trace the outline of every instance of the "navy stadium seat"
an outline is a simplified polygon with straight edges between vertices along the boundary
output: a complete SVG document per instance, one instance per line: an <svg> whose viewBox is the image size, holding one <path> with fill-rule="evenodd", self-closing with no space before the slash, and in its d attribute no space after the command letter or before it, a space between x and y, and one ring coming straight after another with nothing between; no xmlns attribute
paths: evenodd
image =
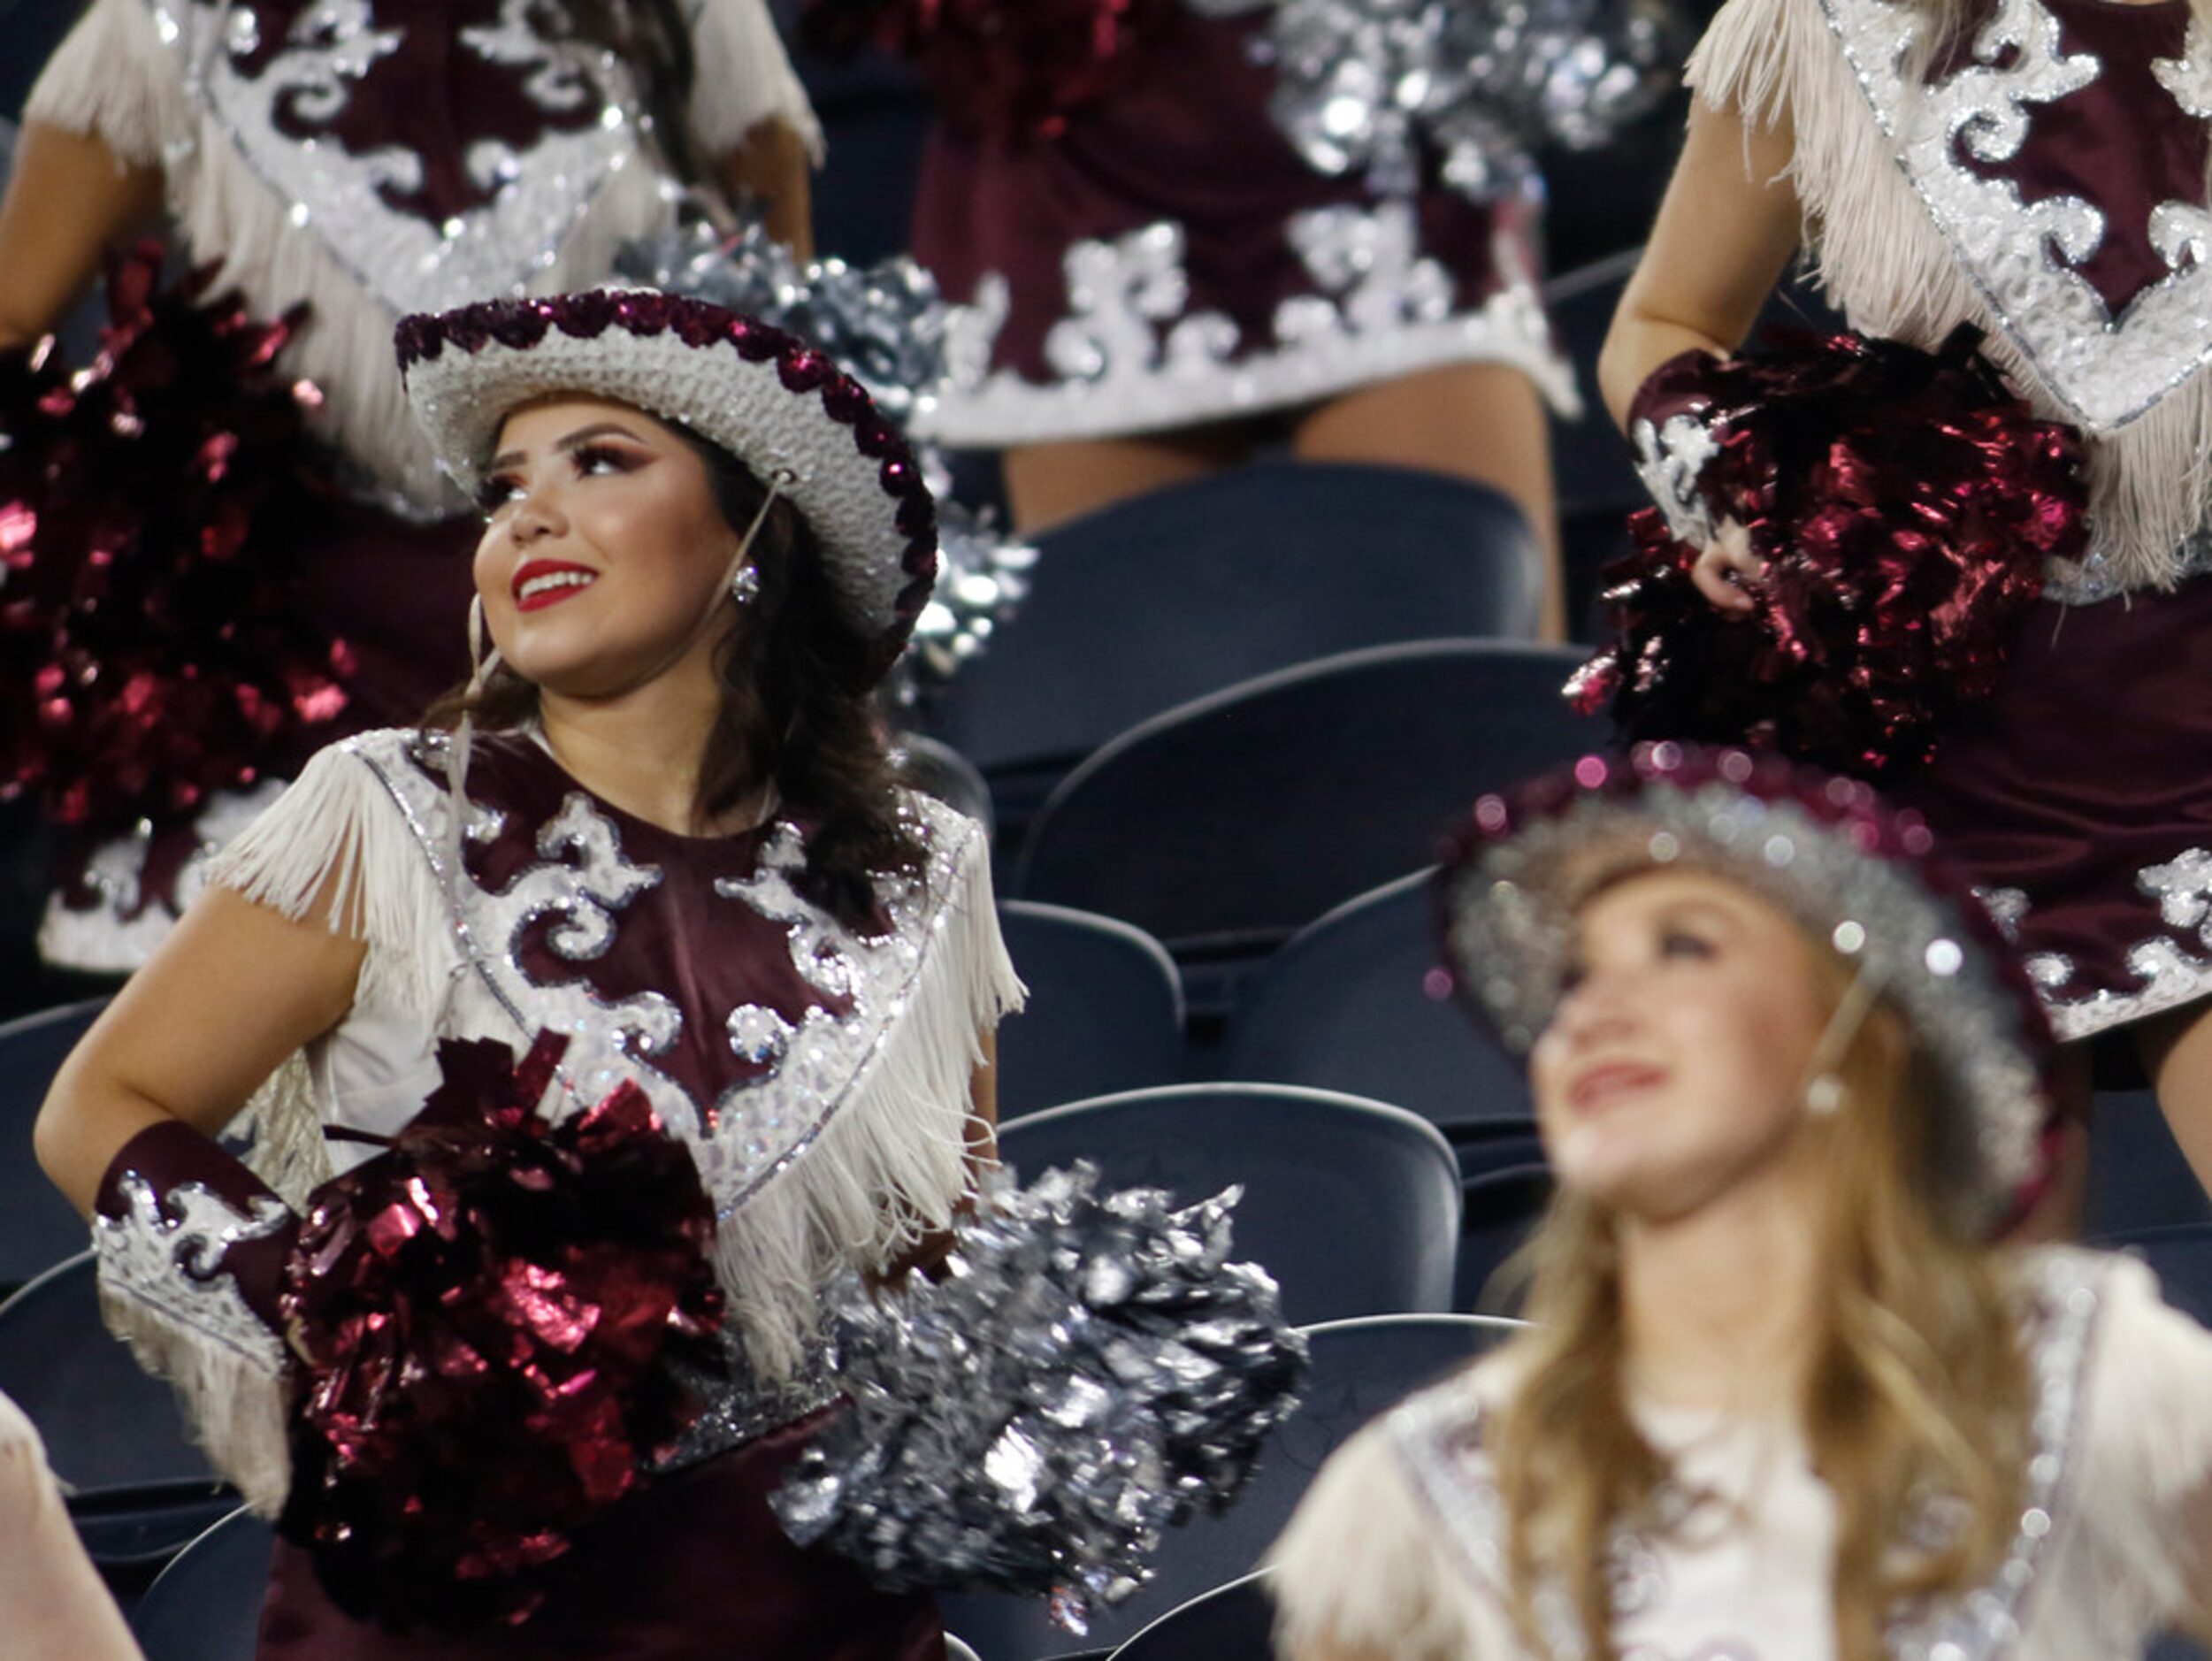
<svg viewBox="0 0 2212 1661"><path fill-rule="evenodd" d="M151 1584L134 1611L133 1626L149 1661L252 1661L274 1542L272 1527L242 1510L233 1512L193 1540Z"/></svg>
<svg viewBox="0 0 2212 1661"><path fill-rule="evenodd" d="M907 732L895 736L891 754L894 766L911 787L953 808L981 824L988 836L995 833L995 812L989 786L974 765L944 743L919 733Z"/></svg>
<svg viewBox="0 0 2212 1661"><path fill-rule="evenodd" d="M1298 1323L1376 1313L1449 1309L1462 1206L1457 1163L1450 1146L1435 1128L1405 1110L1336 1093L1269 1085L1193 1084L1126 1092L1031 1114L1003 1127L1001 1156L1026 1179L1085 1159L1098 1167L1107 1187L1158 1186L1183 1204L1205 1199L1236 1183L1245 1190L1235 1215L1235 1255L1260 1262L1279 1281L1287 1317Z"/></svg>
<svg viewBox="0 0 2212 1661"><path fill-rule="evenodd" d="M1277 1081L1350 1091L1401 1105L1449 1129L1474 1122L1527 1118L1530 1103L1522 1064L1454 1000L1433 996L1432 977L1440 973L1430 875L1411 875L1349 900L1300 931L1240 984L1216 1070L1225 1078Z"/></svg>
<svg viewBox="0 0 2212 1661"><path fill-rule="evenodd" d="M88 1251L54 1267L0 1305L0 1390L14 1399L40 1431L88 1550L96 1563L130 1567L164 1560L236 1503L189 1440L170 1386L144 1374L126 1346L107 1333L99 1313L92 1254Z"/></svg>
<svg viewBox="0 0 2212 1661"><path fill-rule="evenodd" d="M1328 1322L1307 1329L1313 1363L1308 1385L1297 1412L1269 1437L1244 1491L1220 1517L1196 1519L1165 1536L1154 1580L1125 1604L1098 1613L1087 1637L1072 1638L1049 1625L1041 1602L980 1593L945 1598L946 1624L975 1647L983 1661L1028 1661L1091 1652L1084 1647L1123 1642L1190 1598L1251 1572L1282 1531L1321 1465L1354 1431L1412 1392L1438 1380L1493 1347L1513 1330L1516 1323L1450 1315L1398 1315Z"/></svg>
<svg viewBox="0 0 2212 1661"><path fill-rule="evenodd" d="M1006 901L1001 907L1001 926L1012 960L1029 990L1028 1006L999 1028L999 1112L1001 1121L1091 1097L1175 1082L1182 1074L1183 1006L1179 973L1161 945L1142 931L1115 919L1029 902Z"/></svg>
<svg viewBox="0 0 2212 1661"><path fill-rule="evenodd" d="M1456 1308L1471 1313L1506 1313L1504 1290L1491 1286L1497 1271L1518 1251L1550 1204L1553 1190L1552 1174L1540 1158L1527 1164L1489 1170L1467 1178L1463 1184L1463 1218L1458 1251Z"/></svg>
<svg viewBox="0 0 2212 1661"><path fill-rule="evenodd" d="M1313 662L1217 693L1145 723L1104 746L1060 784L1031 828L1013 884L1019 896L1120 916L1158 936L1187 969L1208 961L1247 962L1336 906L1435 858L1439 834L1458 822L1477 796L1604 745L1609 728L1574 713L1559 696L1560 685L1582 659L1578 651L1510 642L1451 639L1386 646Z"/></svg>
<svg viewBox="0 0 2212 1661"><path fill-rule="evenodd" d="M1384 467L1264 463L1117 503L1037 534L1040 556L1023 609L936 703L937 731L984 769L1008 810L1015 780L1050 780L1116 732L1198 695L1317 657L1383 643L1450 635L1532 636L1540 586L1534 541L1519 511L1502 494L1443 475Z"/></svg>
<svg viewBox="0 0 2212 1661"><path fill-rule="evenodd" d="M45 1177L32 1152L32 1127L55 1073L106 1002L102 998L39 1012L0 1025L0 1292L20 1286L65 1258L83 1251L88 1240L85 1221Z"/></svg>
<svg viewBox="0 0 2212 1661"><path fill-rule="evenodd" d="M1110 1661L1276 1661L1271 1635L1275 1611L1267 1589L1270 1575L1260 1572L1213 1588L1160 1617L1114 1652Z"/></svg>

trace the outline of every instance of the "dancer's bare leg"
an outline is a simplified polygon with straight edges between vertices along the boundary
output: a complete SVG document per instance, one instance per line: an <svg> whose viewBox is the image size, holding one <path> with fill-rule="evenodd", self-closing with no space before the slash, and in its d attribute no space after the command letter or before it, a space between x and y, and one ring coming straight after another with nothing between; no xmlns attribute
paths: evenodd
<svg viewBox="0 0 2212 1661"><path fill-rule="evenodd" d="M2212 1004L2201 1003L2145 1023L2139 1033L2139 1045L2169 1125L2201 1185L2212 1194Z"/></svg>
<svg viewBox="0 0 2212 1661"><path fill-rule="evenodd" d="M1298 425L1295 450L1302 460L1364 463L1418 468L1468 478L1496 487L1519 506L1534 531L1546 563L1542 630L1547 641L1565 639L1565 604L1546 410L1533 384L1519 369L1498 364L1450 364L1352 390L1318 407Z"/></svg>
<svg viewBox="0 0 2212 1661"><path fill-rule="evenodd" d="M1015 530L1027 535L1119 501L1222 471L1248 459L1250 440L1237 426L1217 425L1156 433L1011 447L1004 455L1004 476Z"/></svg>

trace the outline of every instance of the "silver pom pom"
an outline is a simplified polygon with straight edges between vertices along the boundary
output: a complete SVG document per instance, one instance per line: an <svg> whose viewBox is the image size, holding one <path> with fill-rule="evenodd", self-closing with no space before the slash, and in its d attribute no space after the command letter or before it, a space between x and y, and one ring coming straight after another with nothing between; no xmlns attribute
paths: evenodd
<svg viewBox="0 0 2212 1661"><path fill-rule="evenodd" d="M902 429L933 399L946 376L945 333L947 312L930 272L903 255L860 269L836 259L803 264L756 222L727 239L703 222L626 244L616 260L616 272L631 281L703 299L754 317L810 341L865 387L884 417ZM891 677L890 694L899 704L911 704L984 651L995 627L1009 619L1025 597L1037 549L999 533L993 512L971 510L951 498L951 473L937 447L915 442L914 451L938 505L940 571L935 592L916 623L907 650Z"/></svg>
<svg viewBox="0 0 2212 1661"><path fill-rule="evenodd" d="M1592 149L1654 107L1672 84L1688 28L1676 0L1184 0L1201 14L1224 18L1272 6L1269 27L1254 47L1278 72L1272 113L1309 165L1333 177L1362 172L1378 195L1408 196L1420 185L1424 148L1437 153L1443 181L1472 200L1483 201L1535 188L1533 150L1548 143Z"/></svg>
<svg viewBox="0 0 2212 1661"><path fill-rule="evenodd" d="M835 1374L853 1406L825 1429L773 1499L788 1533L802 1545L825 1544L853 1559L885 1588L984 1586L1051 1596L1055 1620L1080 1634L1092 1607L1121 1600L1144 1583L1164 1528L1200 1509L1219 1510L1238 1491L1265 1435L1291 1412L1305 1371L1305 1341L1282 1323L1275 1285L1257 1266L1228 1261L1235 1190L1179 1212L1155 1189L1098 1194L1096 1169L1082 1164L1017 1191L998 1178L961 1230L941 1281L914 1276L899 1293L877 1293L853 1276L834 1297Z"/></svg>

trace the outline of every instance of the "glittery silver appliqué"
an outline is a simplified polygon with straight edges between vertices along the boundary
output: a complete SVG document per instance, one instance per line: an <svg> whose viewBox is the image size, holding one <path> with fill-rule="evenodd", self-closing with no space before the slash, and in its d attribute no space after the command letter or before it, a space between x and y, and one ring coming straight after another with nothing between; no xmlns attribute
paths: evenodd
<svg viewBox="0 0 2212 1661"><path fill-rule="evenodd" d="M2055 951L2036 952L2026 957L2024 968L2044 1000L2053 1031L2064 1043L2185 1006L2212 993L2212 850L2191 848L2165 863L2143 869L2136 877L2139 892L2158 903L2161 922L2168 928L2194 939L2178 939L2168 934L2148 935L2127 948L2124 963L2139 984L2133 989L2078 987L2079 964L2070 954Z"/></svg>
<svg viewBox="0 0 2212 1661"><path fill-rule="evenodd" d="M1980 175L1958 159L1960 146L1983 163L2000 164L2017 155L2032 122L2026 105L2047 103L2093 82L2101 66L2092 54L2062 52L2058 20L2037 0L2004 0L1977 37L1970 62L1935 86L1908 87L1904 73L1922 13L1892 0L1820 0L1825 12L1883 130L1897 147L1900 164L1959 264L1985 297L1995 321L2034 365L2044 385L2078 422L2098 433L2124 427L2212 362L2212 267L2191 264L2138 294L2116 321L2079 267L2099 250L2106 229L2101 212L2081 198L2060 195L2028 203L2009 179ZM2185 106L2208 85L2205 42L2193 25L2186 56L2160 79ZM2159 242L2171 256L2184 249L2201 204L2179 203L2161 211Z"/></svg>
<svg viewBox="0 0 2212 1661"><path fill-rule="evenodd" d="M226 1252L241 1242L267 1237L284 1227L291 1214L280 1201L266 1195L256 1199L251 1214L242 1213L202 1183L185 1183L169 1191L165 1201L142 1175L133 1170L123 1175L119 1186L126 1209L122 1217L96 1216L93 1232L98 1279L104 1294L126 1297L145 1305L162 1320L216 1343L274 1376L281 1372L287 1359L284 1343L245 1300L222 1263Z"/></svg>
<svg viewBox="0 0 2212 1661"><path fill-rule="evenodd" d="M95 900L88 908L66 906L58 893L50 897L41 923L38 944L41 957L50 965L96 974L129 973L142 965L205 887L207 868L215 856L282 794L284 781L269 779L247 790L213 792L192 823L193 848L174 879L167 899L144 892L145 869L156 838L153 825L142 821L132 831L100 845L88 859L82 876Z"/></svg>
<svg viewBox="0 0 2212 1661"><path fill-rule="evenodd" d="M1564 414L1580 409L1571 371L1555 349L1534 281L1517 240L1501 229L1491 249L1502 287L1478 305L1462 299L1449 272L1420 251L1417 215L1410 201L1384 201L1369 209L1339 205L1293 214L1282 232L1307 270L1313 287L1279 304L1267 341L1245 341L1234 321L1216 310L1190 311L1183 226L1164 219L1112 241L1079 241L1065 256L1068 309L1046 335L1045 356L1057 380L1041 384L991 366L994 344L1009 312L1005 279L987 274L970 304L954 309L946 333L947 384L934 411L917 411L916 431L946 444L1019 441L1171 426L1286 407L1450 362L1497 361L1520 367Z"/></svg>
<svg viewBox="0 0 2212 1661"><path fill-rule="evenodd" d="M1700 548L1711 543L1718 533L1696 485L1704 470L1721 448L1710 423L1699 415L1687 412L1669 416L1662 425L1640 417L1633 425L1631 438L1636 455L1635 470L1678 540Z"/></svg>
<svg viewBox="0 0 2212 1661"><path fill-rule="evenodd" d="M881 938L853 935L814 910L791 886L805 862L805 845L794 829L781 823L763 840L754 880L716 884L722 897L785 925L794 967L823 995L851 999L846 1016L815 1007L782 1040L769 1074L732 1085L714 1103L700 1102L654 1064L681 1031L682 1012L658 992L605 1001L581 980L545 985L524 974L516 952L523 930L536 918L559 914L567 926L590 930L594 909L614 914L658 877L654 868L631 865L622 854L616 828L580 793L540 833L539 852L548 861L521 873L495 895L451 876L448 861L448 792L409 759L413 734L381 731L347 741L394 798L417 843L455 907L455 936L463 955L525 1041L542 1029L566 1033L571 1042L557 1074L569 1114L597 1102L625 1078L643 1089L663 1126L687 1143L720 1219L728 1219L771 1176L809 1147L861 1083L911 999L932 937L962 888L957 879L976 826L921 798L910 798L906 816L926 851L925 876L918 885L885 884L889 929ZM724 1018L730 1041L774 1046L778 1036L744 1006Z"/></svg>
<svg viewBox="0 0 2212 1661"><path fill-rule="evenodd" d="M187 91L215 113L241 157L279 200L291 203L294 225L324 242L338 263L390 312L435 311L463 300L517 292L551 257L610 176L640 158L634 88L619 59L585 41L546 38L529 26L533 0L504 0L497 26L463 31L459 46L492 61L532 67L527 93L551 114L569 113L586 101L602 106L601 118L573 131L547 127L532 142L528 165L494 142L471 149L469 165L478 183L501 186L492 202L440 224L394 208L384 193L422 185L422 159L401 145L355 155L333 137L299 139L279 129L277 112L286 99L303 100L299 113L325 122L339 115L369 67L398 43L400 30L373 28L368 0L325 0L300 14L281 52L255 78L241 74L232 59L253 12L248 0L149 0L160 35L178 55Z"/></svg>

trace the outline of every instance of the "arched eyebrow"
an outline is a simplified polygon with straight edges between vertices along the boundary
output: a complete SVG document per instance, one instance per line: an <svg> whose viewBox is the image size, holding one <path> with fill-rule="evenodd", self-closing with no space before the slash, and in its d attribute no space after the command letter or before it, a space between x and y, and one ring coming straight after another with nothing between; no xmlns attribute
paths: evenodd
<svg viewBox="0 0 2212 1661"><path fill-rule="evenodd" d="M571 452L596 439L608 436L617 436L639 443L645 442L637 433L616 422L602 421L589 425L564 436L554 446L557 452ZM486 473L495 473L519 463L526 457L522 451L509 451L493 457L485 468Z"/></svg>

